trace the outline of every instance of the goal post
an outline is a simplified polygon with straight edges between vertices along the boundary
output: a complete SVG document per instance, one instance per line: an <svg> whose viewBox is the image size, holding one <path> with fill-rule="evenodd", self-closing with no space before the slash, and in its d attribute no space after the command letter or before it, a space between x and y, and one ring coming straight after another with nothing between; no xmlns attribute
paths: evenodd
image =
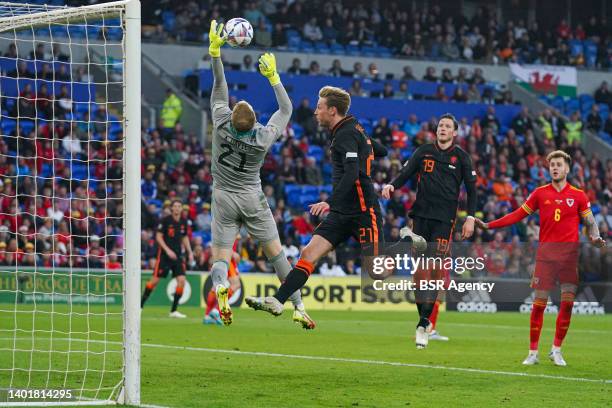
<svg viewBox="0 0 612 408"><path fill-rule="evenodd" d="M125 193L125 207L126 255L124 267L124 390L121 403L132 405L140 405L140 353L141 317L140 298L141 286L140 273L141 241L140 237L141 225L141 191L140 184L141 154L140 150L141 140L141 44L140 40L141 30L141 13L139 0L131 0L126 4L125 59L124 90L125 112L126 147L124 171L126 184Z"/></svg>
<svg viewBox="0 0 612 408"><path fill-rule="evenodd" d="M141 206L140 179L141 157L141 19L141 0L127 0L77 7L59 6L57 1L30 0L26 2L0 2L0 406L62 406L123 404L140 405L140 376Z"/></svg>

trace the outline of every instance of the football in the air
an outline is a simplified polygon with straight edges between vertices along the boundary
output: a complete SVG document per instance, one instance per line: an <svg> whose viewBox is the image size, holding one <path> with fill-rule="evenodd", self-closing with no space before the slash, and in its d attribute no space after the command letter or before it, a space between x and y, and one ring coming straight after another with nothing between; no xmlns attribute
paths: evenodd
<svg viewBox="0 0 612 408"><path fill-rule="evenodd" d="M233 18L226 23L224 27L224 31L227 39L227 43L232 47L245 47L249 45L253 37L253 29L251 24L246 19L242 18Z"/></svg>

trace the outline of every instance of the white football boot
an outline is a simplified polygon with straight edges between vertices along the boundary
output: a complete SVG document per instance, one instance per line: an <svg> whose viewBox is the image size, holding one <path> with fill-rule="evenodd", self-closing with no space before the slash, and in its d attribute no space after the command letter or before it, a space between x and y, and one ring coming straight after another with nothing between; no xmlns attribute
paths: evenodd
<svg viewBox="0 0 612 408"><path fill-rule="evenodd" d="M411 228L407 226L400 229L400 238L403 239L410 237L412 241L414 248L419 252L424 252L427 248L427 243L425 239L421 236L413 232Z"/></svg>
<svg viewBox="0 0 612 408"><path fill-rule="evenodd" d="M275 298L271 296L266 297L246 297L245 301L247 305L255 310L262 310L267 312L275 316L278 316L282 314L284 308L282 304Z"/></svg>
<svg viewBox="0 0 612 408"><path fill-rule="evenodd" d="M538 351L536 350L530 350L528 355L525 359L522 364L525 365L534 365L539 364Z"/></svg>
<svg viewBox="0 0 612 408"><path fill-rule="evenodd" d="M427 347L429 339L430 334L433 326L430 322L426 327L421 326L417 326L416 330L415 341L417 349L423 349Z"/></svg>
<svg viewBox="0 0 612 408"><path fill-rule="evenodd" d="M549 359L554 362L555 366L567 366L567 364L564 359L562 355L561 350L560 348L553 347L550 352L549 355Z"/></svg>
<svg viewBox="0 0 612 408"><path fill-rule="evenodd" d="M438 330L432 330L429 336L429 340L442 341L449 341L449 337L441 335L436 331Z"/></svg>

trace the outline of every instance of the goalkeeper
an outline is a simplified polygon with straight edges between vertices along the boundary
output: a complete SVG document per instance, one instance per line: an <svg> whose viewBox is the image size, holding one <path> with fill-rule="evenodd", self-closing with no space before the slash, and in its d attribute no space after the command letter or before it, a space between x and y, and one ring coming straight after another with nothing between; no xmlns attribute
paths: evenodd
<svg viewBox="0 0 612 408"><path fill-rule="evenodd" d="M209 53L211 57L214 80L211 96L211 106L213 125L212 152L212 172L213 180L212 203L212 264L211 273L213 287L216 291L221 317L226 326L232 323L232 314L229 304L230 293L227 282L228 270L235 238L242 226L246 227L249 234L262 244L264 253L274 268L279 279L283 281L292 269L281 246L276 224L261 187L260 171L269 148L275 143L289 122L292 112L291 102L277 72L275 56L269 52L259 58L259 72L269 80L276 97L279 107L265 126L257 122L254 110L248 102L240 101L230 110L228 102L228 90L219 51L226 39L223 35L223 25L212 20L209 35ZM295 309L292 319L306 329L313 329L316 325L305 311L300 292L296 291L290 298Z"/></svg>

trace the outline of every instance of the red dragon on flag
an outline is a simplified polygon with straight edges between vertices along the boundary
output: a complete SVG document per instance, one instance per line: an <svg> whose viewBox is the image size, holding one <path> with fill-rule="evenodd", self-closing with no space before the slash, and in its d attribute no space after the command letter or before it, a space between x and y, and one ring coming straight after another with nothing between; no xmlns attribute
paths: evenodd
<svg viewBox="0 0 612 408"><path fill-rule="evenodd" d="M540 72L536 71L531 73L529 82L535 92L553 94L557 94L557 89L559 81L559 77L560 76L556 75L554 77L552 73L545 73L542 77Z"/></svg>

